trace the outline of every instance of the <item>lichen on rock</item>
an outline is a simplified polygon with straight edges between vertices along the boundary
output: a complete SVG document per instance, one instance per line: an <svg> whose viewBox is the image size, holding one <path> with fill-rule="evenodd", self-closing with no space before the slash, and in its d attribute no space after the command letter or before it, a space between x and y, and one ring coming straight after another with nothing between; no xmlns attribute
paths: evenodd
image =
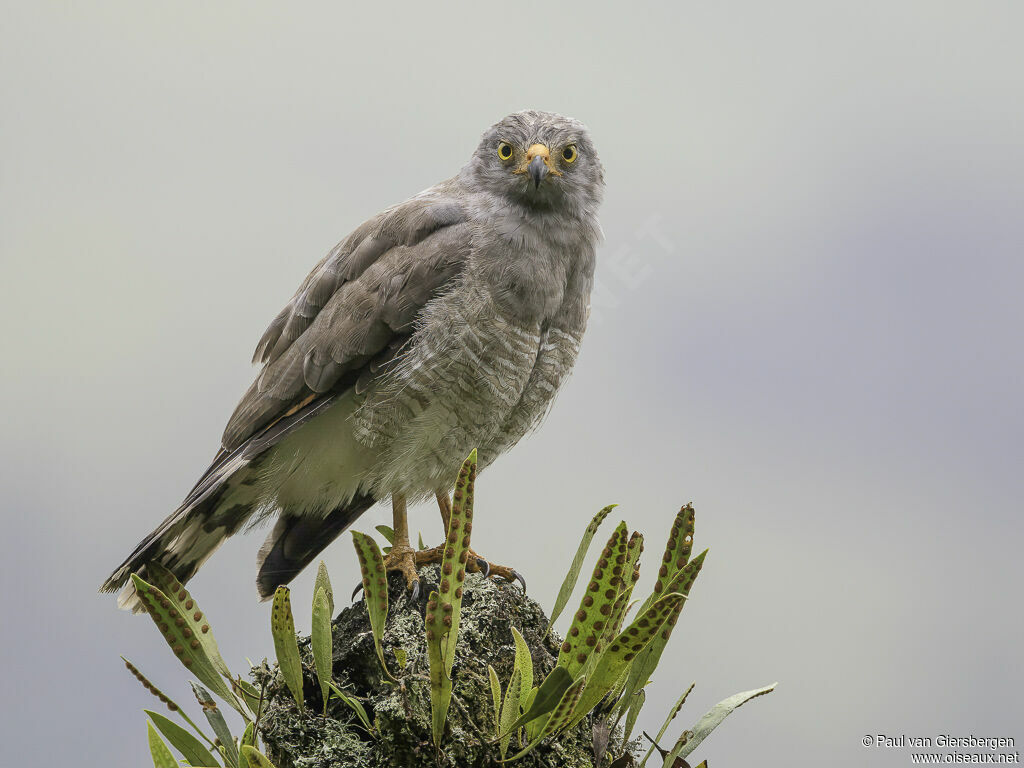
<svg viewBox="0 0 1024 768"><path fill-rule="evenodd" d="M400 574L389 578L389 610L383 640L385 658L398 683L389 681L377 658L368 615L362 600L341 611L332 623L334 681L344 692L361 700L375 731L369 735L351 708L333 696L324 717L321 690L316 680L309 638L300 639L306 709L301 714L277 670L266 665L253 669L257 685L266 682L266 702L258 724L268 754L278 768L318 768L420 766L463 768L501 765L498 747L489 743L495 738L493 705L487 665L493 666L504 688L512 674L514 655L513 625L524 636L533 657L535 681L541 681L556 664L560 639L546 632L548 620L540 606L517 588L473 573L467 578L453 672L454 696L440 753L432 744L430 690L423 619L427 596L439 580L436 566L421 570L421 597L413 603ZM531 767L594 768L593 721L589 715L576 727L543 744L513 765ZM509 755L518 750L514 739ZM620 744L616 733L612 744Z"/></svg>

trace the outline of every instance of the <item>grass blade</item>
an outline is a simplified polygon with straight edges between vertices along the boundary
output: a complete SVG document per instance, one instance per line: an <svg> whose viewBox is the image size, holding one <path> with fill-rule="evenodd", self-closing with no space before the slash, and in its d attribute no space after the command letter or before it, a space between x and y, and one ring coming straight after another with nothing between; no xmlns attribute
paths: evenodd
<svg viewBox="0 0 1024 768"><path fill-rule="evenodd" d="M356 697L345 694L338 686L331 682L329 686L336 696L340 700L353 711L369 734L375 735L374 729L362 704Z"/></svg>
<svg viewBox="0 0 1024 768"><path fill-rule="evenodd" d="M388 611L388 587L383 556L375 540L370 536L353 530L353 541L361 571L365 605L367 609L378 658L387 677L391 680L395 679L390 672L385 661L381 644Z"/></svg>
<svg viewBox="0 0 1024 768"><path fill-rule="evenodd" d="M569 601L577 583L582 566L593 538L602 522L616 505L612 504L605 507L598 512L588 524L573 559L568 572L561 586L551 613L547 631L549 632Z"/></svg>
<svg viewBox="0 0 1024 768"><path fill-rule="evenodd" d="M303 681L302 670L290 601L290 590L285 586L279 586L275 592L272 609L271 620L272 634L279 668L287 686L291 692L300 712L304 710Z"/></svg>
<svg viewBox="0 0 1024 768"><path fill-rule="evenodd" d="M777 682L764 687L736 694L720 702L710 709L695 725L691 730L684 731L671 751L667 755L663 764L665 768L672 768L677 758L685 758L730 714L736 709L752 699L773 692Z"/></svg>
<svg viewBox="0 0 1024 768"><path fill-rule="evenodd" d="M182 755L191 766L214 766L218 765L217 761L201 742L188 731L161 714L150 710L144 710L161 733Z"/></svg>
<svg viewBox="0 0 1024 768"><path fill-rule="evenodd" d="M323 711L326 716L327 709L329 685L332 679L333 653L333 645L331 625L331 601L323 586L316 589L313 602L312 611L311 644L317 678L320 686L323 704Z"/></svg>
<svg viewBox="0 0 1024 768"><path fill-rule="evenodd" d="M438 590L430 593L424 622L426 633L431 690L432 732L435 746L440 746L452 694L451 670L453 666L457 641L466 565L469 553L477 459L475 448L463 464L456 483L448 531L441 562L441 580Z"/></svg>
<svg viewBox="0 0 1024 768"><path fill-rule="evenodd" d="M689 695L695 686L695 682L691 684L677 701L670 711L656 737L647 751L639 764L640 768L644 768L647 762L654 750L656 744L660 744L669 726L678 714Z"/></svg>

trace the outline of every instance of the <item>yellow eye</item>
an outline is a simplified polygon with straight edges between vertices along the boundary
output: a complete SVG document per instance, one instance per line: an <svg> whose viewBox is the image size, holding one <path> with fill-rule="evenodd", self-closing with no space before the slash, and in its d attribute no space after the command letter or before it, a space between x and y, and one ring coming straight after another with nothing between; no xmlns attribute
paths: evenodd
<svg viewBox="0 0 1024 768"><path fill-rule="evenodd" d="M505 142L499 142L498 147L498 155L503 160L510 160L513 154L513 149L511 145Z"/></svg>
<svg viewBox="0 0 1024 768"><path fill-rule="evenodd" d="M575 145L567 145L562 152L562 158L567 163L573 163L577 159L578 153Z"/></svg>

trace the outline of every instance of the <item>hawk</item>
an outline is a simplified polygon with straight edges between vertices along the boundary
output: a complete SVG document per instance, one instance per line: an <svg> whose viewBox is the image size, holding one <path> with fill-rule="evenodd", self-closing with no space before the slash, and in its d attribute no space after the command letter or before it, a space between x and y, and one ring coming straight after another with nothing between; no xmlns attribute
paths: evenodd
<svg viewBox="0 0 1024 768"><path fill-rule="evenodd" d="M129 576L158 561L185 583L228 536L276 515L276 520L258 555L257 589L262 600L293 578L357 518L378 501L391 498L395 537L385 565L404 574L409 588L418 592L416 567L431 557L409 545L406 505L435 495L445 524L450 508L449 494L465 456L476 447L481 470L540 423L574 364L587 322L600 228L597 215L604 187L603 170L586 127L578 121L552 113L530 110L511 114L488 129L467 164L455 176L381 212L357 228L318 263L260 339L252 361L263 368L230 417L214 460L176 511L143 540L101 587L105 592L123 588L118 603L125 608L138 607ZM493 575L523 580L513 569L488 563L474 554L471 563Z"/></svg>

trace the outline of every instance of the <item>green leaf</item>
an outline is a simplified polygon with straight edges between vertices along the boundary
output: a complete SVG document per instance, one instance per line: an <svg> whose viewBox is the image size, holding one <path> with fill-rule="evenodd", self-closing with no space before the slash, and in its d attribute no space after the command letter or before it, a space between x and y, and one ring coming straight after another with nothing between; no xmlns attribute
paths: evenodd
<svg viewBox="0 0 1024 768"><path fill-rule="evenodd" d="M501 688L499 679L496 672L492 666L488 663L488 673L493 705L495 734L500 733Z"/></svg>
<svg viewBox="0 0 1024 768"><path fill-rule="evenodd" d="M507 688L501 710L499 722L500 730L504 735L501 740L499 746L502 760L505 756L513 733L510 726L520 717L520 707L522 683L522 677L519 669L514 669Z"/></svg>
<svg viewBox="0 0 1024 768"><path fill-rule="evenodd" d="M207 738L198 726L193 722L179 705L168 697L159 689L148 680L134 664L122 656L122 661L124 661L126 668L139 680L143 687L151 693L159 700L166 705L169 711L175 712L201 736Z"/></svg>
<svg viewBox="0 0 1024 768"><path fill-rule="evenodd" d="M353 696L347 695L337 686L333 682L329 684L330 688L341 701L355 713L368 733L375 736L375 731L361 702Z"/></svg>
<svg viewBox="0 0 1024 768"><path fill-rule="evenodd" d="M168 741L179 751L191 766L214 766L218 764L214 757L199 740L188 731L161 714L150 710L144 710L154 724Z"/></svg>
<svg viewBox="0 0 1024 768"><path fill-rule="evenodd" d="M611 690L632 661L662 629L671 616L677 613L684 598L678 594L670 594L660 599L617 636L608 646L593 671L582 694L570 725L574 725L585 717Z"/></svg>
<svg viewBox="0 0 1024 768"><path fill-rule="evenodd" d="M240 750L247 746L255 747L256 741L255 723L251 721L247 723L247 724L239 743L240 745Z"/></svg>
<svg viewBox="0 0 1024 768"><path fill-rule="evenodd" d="M313 591L315 596L317 590L322 588L325 592L328 600L329 612L329 619L333 619L335 605L333 591L325 562L321 560L318 565L318 569Z"/></svg>
<svg viewBox="0 0 1024 768"><path fill-rule="evenodd" d="M519 759L529 753L544 739L565 729L570 724L573 713L577 706L586 684L586 678L580 678L567 688L538 735L533 739L527 747L512 757L510 761Z"/></svg>
<svg viewBox="0 0 1024 768"><path fill-rule="evenodd" d="M685 758L730 714L736 709L752 699L773 692L777 682L764 687L736 694L720 702L710 709L695 725L692 729L684 732L666 757L663 764L664 768L672 768L677 758Z"/></svg>
<svg viewBox="0 0 1024 768"><path fill-rule="evenodd" d="M290 603L290 590L285 586L279 586L275 592L272 608L271 621L272 632L278 664L283 677L295 701L300 712L304 710L303 683L302 669Z"/></svg>
<svg viewBox="0 0 1024 768"><path fill-rule="evenodd" d="M418 549L421 551L428 549L423 539L422 532L418 532Z"/></svg>
<svg viewBox="0 0 1024 768"><path fill-rule="evenodd" d="M626 711L626 719L624 728L623 741L628 743L638 716L645 702L646 696L644 689L642 689L635 694Z"/></svg>
<svg viewBox="0 0 1024 768"><path fill-rule="evenodd" d="M246 745L241 748L241 756L246 762L249 768L275 768L274 764L260 752L253 747Z"/></svg>
<svg viewBox="0 0 1024 768"><path fill-rule="evenodd" d="M176 656L189 671L211 690L248 719L249 715L247 708L235 695L221 674L217 663L209 656L208 645L201 639L209 633L209 625L204 622L194 631L195 615L202 616L197 607L187 618L182 612L175 601L167 597L159 588L146 582L135 573L131 577L140 601Z"/></svg>
<svg viewBox="0 0 1024 768"><path fill-rule="evenodd" d="M331 624L331 606L329 597L323 586L316 589L312 609L311 645L317 678L320 686L323 703L324 715L327 709L329 684L332 678L333 652L333 646Z"/></svg>
<svg viewBox="0 0 1024 768"><path fill-rule="evenodd" d="M565 668L556 666L540 685L528 710L511 726L512 730L518 729L528 723L551 712L556 707L566 691L573 683L572 677Z"/></svg>
<svg viewBox="0 0 1024 768"><path fill-rule="evenodd" d="M651 677L658 665L683 607L682 603L678 611L668 621L663 632L657 636L631 665L623 693L627 699L643 687ZM669 593L676 593L687 597L702 567L707 551L705 550L676 573L673 578L662 587ZM649 602L658 594L656 590ZM658 591L658 584L654 587Z"/></svg>
<svg viewBox="0 0 1024 768"><path fill-rule="evenodd" d="M240 677L232 681L232 687L237 696L244 701L246 705L253 713L257 712L261 705L261 692L250 683Z"/></svg>
<svg viewBox="0 0 1024 768"><path fill-rule="evenodd" d="M147 723L148 729L148 741L151 755L155 768L178 768L178 763L151 723Z"/></svg>
<svg viewBox="0 0 1024 768"><path fill-rule="evenodd" d="M567 604L574 590L589 547L599 526L616 505L612 504L607 506L598 512L587 525L582 539L558 594L552 611L547 630L549 633L556 620L561 614Z"/></svg>
<svg viewBox="0 0 1024 768"><path fill-rule="evenodd" d="M191 685L197 700L202 707L205 716L220 743L220 747L226 763L233 768L238 768L239 755L231 732L219 708L209 692L199 684L191 681Z"/></svg>
<svg viewBox="0 0 1024 768"><path fill-rule="evenodd" d="M514 669L520 671L521 683L521 692L519 705L522 710L526 711L527 700L533 687L534 674L532 657L526 641L518 630L512 625L511 630L514 640L515 650Z"/></svg>
<svg viewBox="0 0 1024 768"><path fill-rule="evenodd" d="M389 544L394 544L395 538L395 532L390 526L384 525L379 525L374 527Z"/></svg>
<svg viewBox="0 0 1024 768"><path fill-rule="evenodd" d="M364 600L368 613L377 656L388 679L395 680L386 664L381 644L388 611L388 587L383 556L375 540L366 534L353 531L353 541L360 567L364 594Z"/></svg>
<svg viewBox="0 0 1024 768"><path fill-rule="evenodd" d="M661 594L667 594L672 591L668 586L678 572L688 563L693 544L695 513L691 503L681 508L674 519L665 548L653 593L646 599L639 612L646 610Z"/></svg>
<svg viewBox="0 0 1024 768"><path fill-rule="evenodd" d="M451 698L452 688L451 674L457 641L466 565L470 549L470 533L472 525L474 490L478 454L474 448L463 464L456 483L446 540L442 556L439 589L430 593L424 621L426 633L431 690L432 733L435 746L440 746Z"/></svg>
<svg viewBox="0 0 1024 768"><path fill-rule="evenodd" d="M598 658L604 647L604 635L612 608L619 594L626 555L628 530L622 521L613 533L598 560L581 602L559 654L557 665L566 668L575 679L586 671L588 660Z"/></svg>
<svg viewBox="0 0 1024 768"><path fill-rule="evenodd" d="M146 565L147 573L151 578L154 585L163 592L172 603L177 606L181 614L186 620L188 626L202 645L216 670L230 682L232 675L220 653L215 639L208 622L193 597L170 571L156 561Z"/></svg>

